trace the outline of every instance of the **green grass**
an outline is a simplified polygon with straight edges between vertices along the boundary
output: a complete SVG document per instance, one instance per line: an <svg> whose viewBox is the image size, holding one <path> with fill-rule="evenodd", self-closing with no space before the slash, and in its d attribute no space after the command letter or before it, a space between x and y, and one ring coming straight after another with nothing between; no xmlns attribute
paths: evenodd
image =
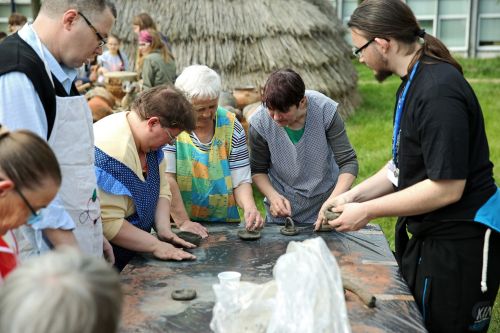
<svg viewBox="0 0 500 333"><path fill-rule="evenodd" d="M458 58L458 60L462 66L464 73L465 77L469 78L480 79L493 79L500 80L500 57L490 59L466 59Z"/></svg>
<svg viewBox="0 0 500 333"><path fill-rule="evenodd" d="M391 154L390 150L392 137L392 116L394 107L396 90L401 82L399 78L393 77L380 84L374 80L371 70L356 62L355 66L359 75L359 91L362 97L363 101L353 116L346 120L346 126L350 140L356 150L360 168L356 183L359 183L380 169L383 164L390 159ZM486 129L490 147L490 158L495 165L494 174L498 185L500 177L500 102L497 95L500 90L500 58L492 59L459 59L467 79L471 79L472 84L482 108L484 116ZM391 249L394 249L394 230L395 218L382 218L373 221L381 226L385 234ZM488 332L500 332L500 296L497 296L493 313L493 318ZM255 190L256 201L259 208L263 213L262 195Z"/></svg>

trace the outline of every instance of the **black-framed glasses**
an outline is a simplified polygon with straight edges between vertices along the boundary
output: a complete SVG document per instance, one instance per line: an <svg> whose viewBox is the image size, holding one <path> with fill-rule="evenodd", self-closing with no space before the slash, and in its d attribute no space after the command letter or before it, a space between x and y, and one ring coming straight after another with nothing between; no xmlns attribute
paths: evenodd
<svg viewBox="0 0 500 333"><path fill-rule="evenodd" d="M14 187L14 189L18 194L24 202L31 212L32 212L33 216L38 217L40 213L40 211L36 211L21 191L21 190L16 187Z"/></svg>
<svg viewBox="0 0 500 333"><path fill-rule="evenodd" d="M355 57L360 58L361 56L361 52L372 43L375 39L376 38L372 38L362 46L360 48L352 47L352 52Z"/></svg>
<svg viewBox="0 0 500 333"><path fill-rule="evenodd" d="M167 129L169 128L164 128L163 126L163 128L169 137L170 141L170 145L171 144L176 141L177 136L172 136L169 130Z"/></svg>
<svg viewBox="0 0 500 333"><path fill-rule="evenodd" d="M99 45L97 46L101 48L107 43L107 39L105 39L97 30L89 20L85 17L83 13L79 12L78 12L79 14L84 20L87 24L93 31L96 35L99 40Z"/></svg>

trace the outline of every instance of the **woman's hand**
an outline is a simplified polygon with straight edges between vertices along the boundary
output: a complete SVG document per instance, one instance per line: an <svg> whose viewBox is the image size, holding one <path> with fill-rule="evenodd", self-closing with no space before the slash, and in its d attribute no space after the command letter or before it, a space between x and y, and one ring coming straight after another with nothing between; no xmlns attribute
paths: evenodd
<svg viewBox="0 0 500 333"><path fill-rule="evenodd" d="M179 248L177 248L170 244L160 241L158 241L157 245L152 252L155 257L162 260L175 260L179 261L184 260L193 260L197 258L190 253L186 252Z"/></svg>
<svg viewBox="0 0 500 333"><path fill-rule="evenodd" d="M286 217L291 216L291 206L289 201L283 196L279 194L275 195L275 196L268 198L270 202L270 211L273 217Z"/></svg>
<svg viewBox="0 0 500 333"><path fill-rule="evenodd" d="M158 238L160 241L178 245L184 248L194 248L197 246L184 240L179 237L174 233L170 230L167 231L162 232L164 233L158 233Z"/></svg>
<svg viewBox="0 0 500 333"><path fill-rule="evenodd" d="M244 210L244 216L246 224L246 229L251 231L256 230L262 229L264 225L264 220L261 215L256 206L254 206L249 209Z"/></svg>
<svg viewBox="0 0 500 333"><path fill-rule="evenodd" d="M186 231L197 234L203 238L203 239L208 237L208 229L199 223L190 221L185 221L179 226L179 230Z"/></svg>

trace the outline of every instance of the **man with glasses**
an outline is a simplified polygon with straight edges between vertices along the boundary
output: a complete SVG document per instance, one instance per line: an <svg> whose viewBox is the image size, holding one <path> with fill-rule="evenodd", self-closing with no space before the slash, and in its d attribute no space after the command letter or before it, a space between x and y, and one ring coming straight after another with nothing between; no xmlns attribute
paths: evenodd
<svg viewBox="0 0 500 333"><path fill-rule="evenodd" d="M107 116L94 124L97 183L99 187L101 203L104 235L112 244L116 260L115 265L119 270L123 269L136 252L147 252L162 260L172 259L176 260L195 259L192 255L180 249L175 248L171 243L190 249L195 245L183 241L172 232L170 226L170 209L172 197L167 179L163 175L166 165L161 147L167 144L174 144L177 136L183 130L190 131L195 128L195 115L189 102L180 91L172 87L161 85L152 88L137 96L129 112L122 112ZM158 237L153 236L150 232L154 225Z"/></svg>
<svg viewBox="0 0 500 333"><path fill-rule="evenodd" d="M428 331L441 333L472 332L487 332L492 310L500 283L500 190L495 183L481 107L473 90L464 77L461 66L441 41L423 30L409 6L399 0L364 0L353 13L348 23L359 60L375 72L378 80L393 74L401 78L394 107L392 143L388 141L386 149L392 151L392 158L376 173L350 190L334 198L331 205L340 216L328 223L339 232L358 230L375 218L398 216L395 231L395 256L402 274L415 298Z"/></svg>
<svg viewBox="0 0 500 333"><path fill-rule="evenodd" d="M33 24L27 24L17 33L7 38L0 46L0 121L11 129L29 129L48 141L57 156L63 175L63 183L60 191L55 199L43 212L40 223L23 228L24 243L21 250L25 250L26 254L37 254L51 248L66 244L79 247L85 253L102 256L103 250L103 240L99 201L96 197L96 183L94 171L93 138L91 113L83 96L79 95L73 83L77 73L76 68L95 56L101 54L105 40L115 20L116 12L113 4L104 0L45 0ZM86 211L91 218L82 220L80 216ZM111 248L108 242L107 246L108 254L112 255Z"/></svg>

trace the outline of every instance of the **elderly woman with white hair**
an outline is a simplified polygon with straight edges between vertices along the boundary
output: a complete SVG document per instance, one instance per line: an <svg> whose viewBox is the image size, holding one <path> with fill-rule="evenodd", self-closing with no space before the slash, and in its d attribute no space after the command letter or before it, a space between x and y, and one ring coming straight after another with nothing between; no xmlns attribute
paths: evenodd
<svg viewBox="0 0 500 333"><path fill-rule="evenodd" d="M172 193L172 202L171 215L178 226L183 230L190 231L206 237L207 229L197 222L240 222L238 206L243 209L247 230L255 230L263 227L264 221L255 204L252 190L248 148L243 127L232 113L218 106L218 101L221 91L221 78L215 71L204 65L193 65L184 69L175 82L175 86L184 92L196 111L197 117L196 128L192 133L183 132L178 136L175 145L165 145L164 152L167 163L166 174Z"/></svg>
<svg viewBox="0 0 500 333"><path fill-rule="evenodd" d="M90 256L68 247L62 247L58 249L27 261L9 275L0 291L0 332L18 333L25 332L50 333L65 333L69 332L88 333L117 333L122 310L123 297L120 282L119 274L101 258Z"/></svg>

